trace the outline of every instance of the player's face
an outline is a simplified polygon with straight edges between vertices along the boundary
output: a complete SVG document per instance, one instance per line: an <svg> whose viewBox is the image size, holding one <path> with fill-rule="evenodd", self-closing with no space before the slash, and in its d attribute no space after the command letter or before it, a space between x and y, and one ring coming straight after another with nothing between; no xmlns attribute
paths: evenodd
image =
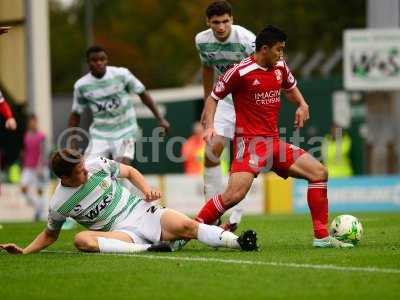
<svg viewBox="0 0 400 300"><path fill-rule="evenodd" d="M265 48L265 55L267 63L270 66L275 66L275 65L279 60L283 59L284 50L285 46L285 42L276 42L272 47L264 46Z"/></svg>
<svg viewBox="0 0 400 300"><path fill-rule="evenodd" d="M83 184L86 183L86 182L88 178L88 172L85 167L83 161L80 162L80 163L76 165L70 177L71 183L72 181L74 185L78 186Z"/></svg>
<svg viewBox="0 0 400 300"><path fill-rule="evenodd" d="M107 54L103 51L99 51L101 52L95 52L90 54L88 60L88 62L89 68L92 74L96 77L101 77L105 74L108 61Z"/></svg>
<svg viewBox="0 0 400 300"><path fill-rule="evenodd" d="M217 16L218 15L213 16L207 20L208 27L209 26L212 30L214 35L217 39L221 41L225 41L229 36L231 31L231 27L233 23L233 17L228 14L223 14L225 15Z"/></svg>

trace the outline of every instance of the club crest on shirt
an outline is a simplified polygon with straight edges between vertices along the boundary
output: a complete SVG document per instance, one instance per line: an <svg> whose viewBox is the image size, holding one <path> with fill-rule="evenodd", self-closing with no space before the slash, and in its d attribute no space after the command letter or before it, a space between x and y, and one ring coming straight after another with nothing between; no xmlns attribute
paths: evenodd
<svg viewBox="0 0 400 300"><path fill-rule="evenodd" d="M276 78L276 80L280 83L282 83L282 72L278 69L274 71Z"/></svg>
<svg viewBox="0 0 400 300"><path fill-rule="evenodd" d="M223 92L225 90L225 86L223 82L222 81L218 81L216 85L215 90L217 93Z"/></svg>
<svg viewBox="0 0 400 300"><path fill-rule="evenodd" d="M104 180L100 183L100 187L104 190L107 190L109 186L109 183L105 180Z"/></svg>

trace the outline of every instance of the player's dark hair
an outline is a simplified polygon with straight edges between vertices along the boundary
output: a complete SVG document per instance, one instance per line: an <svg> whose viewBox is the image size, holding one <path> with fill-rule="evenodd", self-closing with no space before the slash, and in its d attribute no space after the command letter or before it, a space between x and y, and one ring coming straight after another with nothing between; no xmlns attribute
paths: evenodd
<svg viewBox="0 0 400 300"><path fill-rule="evenodd" d="M72 173L75 166L81 162L82 156L80 153L74 150L70 149L63 149L57 151L52 155L51 160L51 168L55 175L59 178L63 176L70 176Z"/></svg>
<svg viewBox="0 0 400 300"><path fill-rule="evenodd" d="M105 49L100 46L96 45L92 46L90 46L86 51L86 58L88 61L90 54L95 53L103 52L107 53Z"/></svg>
<svg viewBox="0 0 400 300"><path fill-rule="evenodd" d="M206 9L206 15L208 19L209 19L214 16L221 16L225 14L227 14L230 16L232 16L232 8L229 2L221 0L219 1L215 1L210 4Z"/></svg>
<svg viewBox="0 0 400 300"><path fill-rule="evenodd" d="M259 32L256 38L256 51L260 50L262 46L267 45L268 47L272 47L278 42L286 42L287 38L286 34L281 30L278 28L271 25L269 25Z"/></svg>

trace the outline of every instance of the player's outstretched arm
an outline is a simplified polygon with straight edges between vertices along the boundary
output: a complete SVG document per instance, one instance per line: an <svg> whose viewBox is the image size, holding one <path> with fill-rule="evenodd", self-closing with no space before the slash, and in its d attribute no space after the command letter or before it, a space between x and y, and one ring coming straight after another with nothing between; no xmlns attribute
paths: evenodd
<svg viewBox="0 0 400 300"><path fill-rule="evenodd" d="M203 117L202 124L205 129L204 135L204 139L208 144L211 140L211 139L215 133L214 130L214 118L217 105L217 100L215 100L211 95L207 97L203 111L202 115Z"/></svg>
<svg viewBox="0 0 400 300"><path fill-rule="evenodd" d="M162 116L155 104L154 101L150 95L147 91L142 92L144 93L139 94L139 98L140 97L142 102L150 109L159 122L159 126L162 127L166 134L167 133L169 132L170 126L169 122Z"/></svg>
<svg viewBox="0 0 400 300"><path fill-rule="evenodd" d="M309 111L309 107L307 103L302 95L300 91L297 87L285 92L287 99L297 105L297 109L295 115L295 119L294 124L296 128L302 128L307 120L310 118Z"/></svg>
<svg viewBox="0 0 400 300"><path fill-rule="evenodd" d="M128 179L128 180L144 194L145 200L149 202L160 199L161 197L161 193L157 189L151 188L147 182L146 181L143 175L136 169L131 166L130 166L120 163L119 177Z"/></svg>
<svg viewBox="0 0 400 300"><path fill-rule="evenodd" d="M40 251L44 249L54 243L57 239L60 231L58 230L52 230L45 228L26 248L22 248L15 244L10 243L4 244L0 244L0 248L6 251L11 254L26 254L35 253Z"/></svg>

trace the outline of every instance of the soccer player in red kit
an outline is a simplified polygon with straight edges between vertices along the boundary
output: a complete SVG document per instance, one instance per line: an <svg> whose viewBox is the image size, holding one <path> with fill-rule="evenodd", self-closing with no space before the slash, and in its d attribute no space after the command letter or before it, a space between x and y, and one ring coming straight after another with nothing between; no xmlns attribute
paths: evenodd
<svg viewBox="0 0 400 300"><path fill-rule="evenodd" d="M343 248L352 247L352 244L344 243L330 236L327 228L328 224L328 210L327 187L328 174L326 168L317 160L302 149L279 140L278 123L278 118L281 105L280 94L282 89L285 93L287 99L297 105L295 116L295 126L301 128L309 118L309 109L307 104L296 85L296 80L283 59L283 53L286 41L286 34L276 27L268 26L256 36L256 53L235 65L219 78L211 94L207 99L204 110L205 139L208 143L214 135L213 121L217 102L228 94L232 94L236 116L236 124L234 142L234 154L228 186L224 192L208 200L197 216L197 220L209 224L214 223L228 209L240 202L246 195L254 179L263 169L271 170L284 178L291 177L306 179L309 183L308 187L307 200L311 213L314 231L313 247L332 247Z"/></svg>

